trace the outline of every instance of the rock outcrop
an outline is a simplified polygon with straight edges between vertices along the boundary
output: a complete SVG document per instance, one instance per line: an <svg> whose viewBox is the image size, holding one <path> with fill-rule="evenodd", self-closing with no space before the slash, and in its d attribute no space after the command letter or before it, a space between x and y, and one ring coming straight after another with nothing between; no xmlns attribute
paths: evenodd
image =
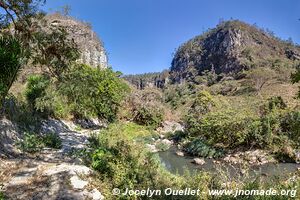
<svg viewBox="0 0 300 200"><path fill-rule="evenodd" d="M46 20L53 25L59 25L65 27L70 37L74 39L75 42L78 46L81 53L80 59L77 61L82 63L87 64L93 67L98 67L102 69L107 67L108 63L106 54L103 43L92 29L90 24L83 22L68 16L64 16L60 14L57 13L46 16Z"/></svg>
<svg viewBox="0 0 300 200"><path fill-rule="evenodd" d="M20 153L18 149L16 148L15 143L20 140L21 136L20 137L19 129L17 126L17 125L6 119L1 119L0 122L0 158L9 156L13 157L19 154Z"/></svg>
<svg viewBox="0 0 300 200"><path fill-rule="evenodd" d="M254 67L278 67L293 66L296 60L300 60L300 47L290 42L284 41L274 36L272 32L260 29L254 25L250 25L237 20L233 20L220 23L216 28L212 29L205 33L190 40L179 47L172 61L171 72L171 81L179 83L185 80L189 80L193 81L197 76L205 75L205 72L211 72L218 75L223 74L235 77L244 70L248 70Z"/></svg>

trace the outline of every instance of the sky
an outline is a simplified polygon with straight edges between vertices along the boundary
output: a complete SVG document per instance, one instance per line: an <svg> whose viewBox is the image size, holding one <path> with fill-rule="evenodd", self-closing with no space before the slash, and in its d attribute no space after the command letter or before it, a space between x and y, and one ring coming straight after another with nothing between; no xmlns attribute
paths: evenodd
<svg viewBox="0 0 300 200"><path fill-rule="evenodd" d="M136 74L150 72L158 72L170 67L173 55L176 49L183 43L195 36L199 35L208 29L216 26L220 20L238 19L246 22L252 24L256 23L259 27L267 28L273 31L275 35L283 39L292 38L294 42L300 44L300 0L48 0L43 9L47 12L55 10L59 10L62 6L67 5L71 7L70 15L84 21L91 23L94 30L104 43L104 46L108 54L109 64L115 70L121 71L125 74Z"/></svg>

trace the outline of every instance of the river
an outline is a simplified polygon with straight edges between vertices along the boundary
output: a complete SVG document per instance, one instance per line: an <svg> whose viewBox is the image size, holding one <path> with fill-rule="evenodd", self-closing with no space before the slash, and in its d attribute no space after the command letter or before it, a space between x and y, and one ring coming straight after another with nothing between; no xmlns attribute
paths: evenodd
<svg viewBox="0 0 300 200"><path fill-rule="evenodd" d="M161 162L163 166L167 168L171 173L177 173L182 175L186 169L191 173L195 173L195 172L200 170L208 172L217 173L221 170L226 172L232 177L237 177L243 176L241 172L241 166L237 165L232 165L222 162L222 164L217 164L213 162L213 159L204 159L206 163L200 166L192 163L194 157L186 156L180 156L176 155L176 151L177 151L176 147L171 147L169 150L158 153ZM249 170L248 177L255 177L259 176L272 177L276 176L279 177L283 177L288 174L296 171L300 168L300 164L292 163L269 163L263 165L250 167Z"/></svg>

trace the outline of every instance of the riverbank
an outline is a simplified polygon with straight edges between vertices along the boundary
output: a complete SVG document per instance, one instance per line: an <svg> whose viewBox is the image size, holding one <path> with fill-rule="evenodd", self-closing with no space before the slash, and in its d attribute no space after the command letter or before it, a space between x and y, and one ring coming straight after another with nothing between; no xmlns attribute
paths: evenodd
<svg viewBox="0 0 300 200"><path fill-rule="evenodd" d="M300 168L300 164L294 163L281 163L275 162L267 163L259 165L248 165L245 163L240 163L232 164L221 159L218 160L214 159L204 158L205 163L198 165L194 163L194 157L186 155L184 156L180 156L175 153L179 150L173 145L169 150L163 151L157 153L163 166L171 172L176 173L183 175L187 171L191 173L196 173L200 171L209 172L214 174L223 173L223 174L228 173L227 176L233 177L240 178L244 176L251 177L272 177L277 176L284 177L289 174L297 172Z"/></svg>

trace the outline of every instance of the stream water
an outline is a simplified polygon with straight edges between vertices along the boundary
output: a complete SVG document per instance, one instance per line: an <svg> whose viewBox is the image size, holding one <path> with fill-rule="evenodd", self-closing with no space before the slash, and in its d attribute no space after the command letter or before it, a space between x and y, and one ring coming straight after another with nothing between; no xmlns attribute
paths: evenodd
<svg viewBox="0 0 300 200"><path fill-rule="evenodd" d="M222 162L222 164L217 164L213 162L213 159L205 159L205 164L201 165L202 166L192 163L194 157L184 156L184 157L176 155L176 147L172 147L168 150L163 152L159 152L158 154L163 166L165 166L170 172L174 173L183 174L186 169L191 173L195 173L195 172L200 170L215 173L220 173L220 170L224 171L228 173L230 177L236 177L240 175L242 176L241 170L241 166L237 165L234 166L226 163ZM296 171L300 168L300 164L292 163L270 163L264 165L251 167L249 170L249 177L255 177L259 176L272 177L276 176L279 177L283 177L288 174Z"/></svg>

